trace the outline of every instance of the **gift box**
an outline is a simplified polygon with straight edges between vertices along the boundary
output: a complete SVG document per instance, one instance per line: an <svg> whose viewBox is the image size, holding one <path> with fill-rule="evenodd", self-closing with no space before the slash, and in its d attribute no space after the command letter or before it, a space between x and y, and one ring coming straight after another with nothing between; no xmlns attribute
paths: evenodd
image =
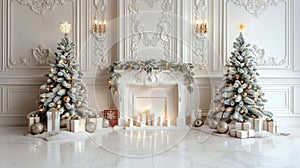
<svg viewBox="0 0 300 168"><path fill-rule="evenodd" d="M251 129L247 131L245 130L232 129L231 131L230 129L230 136L234 137L241 138L241 139L254 137L254 130Z"/></svg>
<svg viewBox="0 0 300 168"><path fill-rule="evenodd" d="M85 129L86 119L71 119L71 132L77 133L75 132L85 131Z"/></svg>
<svg viewBox="0 0 300 168"><path fill-rule="evenodd" d="M275 121L272 120L274 119L266 118L268 119L264 120L263 125L263 129L269 132L273 133L277 133L277 122Z"/></svg>
<svg viewBox="0 0 300 168"><path fill-rule="evenodd" d="M96 126L96 130L102 129L103 119L102 117L89 117L87 118L86 119L86 123L89 123L90 122L95 124Z"/></svg>
<svg viewBox="0 0 300 168"><path fill-rule="evenodd" d="M113 126L118 125L118 110L104 110L104 118L108 120L109 120L109 126L111 127L115 127Z"/></svg>
<svg viewBox="0 0 300 168"><path fill-rule="evenodd" d="M251 128L256 131L259 132L261 132L263 129L263 120L259 118L249 118L248 122L252 123L251 124Z"/></svg>
<svg viewBox="0 0 300 168"><path fill-rule="evenodd" d="M238 122L236 123L235 124L235 128L239 130L246 130L247 131L251 129L251 123L247 122Z"/></svg>
<svg viewBox="0 0 300 168"><path fill-rule="evenodd" d="M60 131L60 114L58 110L54 109L49 109L51 110L47 111L47 132L56 131Z"/></svg>
<svg viewBox="0 0 300 168"><path fill-rule="evenodd" d="M62 117L61 115L60 124L60 128L64 128L65 130L70 131L70 126L71 122L69 121L71 121L71 117L67 117L63 115Z"/></svg>
<svg viewBox="0 0 300 168"><path fill-rule="evenodd" d="M28 132L31 132L31 126L36 123L39 123L40 121L40 117L36 115L34 116L34 115L28 118L29 119L28 124Z"/></svg>

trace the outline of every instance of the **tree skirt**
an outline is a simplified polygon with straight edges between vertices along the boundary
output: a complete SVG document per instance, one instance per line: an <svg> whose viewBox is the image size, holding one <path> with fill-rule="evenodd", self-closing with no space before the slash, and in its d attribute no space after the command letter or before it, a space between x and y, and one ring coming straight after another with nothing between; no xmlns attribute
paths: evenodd
<svg viewBox="0 0 300 168"><path fill-rule="evenodd" d="M107 133L112 131L112 128L105 128L107 129L102 129L94 132L94 133L83 132L79 132L75 133L68 131L59 131L45 132L41 134L32 135L31 133L27 133L23 136L34 138L38 138L43 139L47 141L73 141L73 140L85 138L101 134L107 132Z"/></svg>

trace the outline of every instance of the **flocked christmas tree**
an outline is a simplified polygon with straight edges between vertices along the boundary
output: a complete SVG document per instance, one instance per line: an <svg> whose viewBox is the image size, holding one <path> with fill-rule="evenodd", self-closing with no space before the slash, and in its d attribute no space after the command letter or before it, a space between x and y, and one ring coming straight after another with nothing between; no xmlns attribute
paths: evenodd
<svg viewBox="0 0 300 168"><path fill-rule="evenodd" d="M40 87L40 99L37 103L39 106L38 114L43 122L47 120L46 116L46 112L50 110L58 110L60 113L60 115L73 116L84 116L89 110L87 104L88 104L87 93L86 85L81 81L82 73L79 69L79 65L76 59L75 45L68 36L71 29L71 25L65 22L60 24L60 29L65 35L64 37L58 45L57 50L55 53L55 64L50 64L50 73L46 75L47 79L47 83Z"/></svg>
<svg viewBox="0 0 300 168"><path fill-rule="evenodd" d="M242 33L240 33L236 40L233 44L235 50L232 52L228 62L226 65L227 72L224 75L224 79L222 83L219 88L214 101L213 106L209 113L209 118L215 120L219 121L220 120L224 121L229 122L233 120L238 121L243 121L249 118L256 118L265 116L272 117L272 113L264 110L265 102L268 101L264 98L264 94L262 91L262 87L258 83L258 74L255 61L255 54L251 48L251 45L246 43Z"/></svg>

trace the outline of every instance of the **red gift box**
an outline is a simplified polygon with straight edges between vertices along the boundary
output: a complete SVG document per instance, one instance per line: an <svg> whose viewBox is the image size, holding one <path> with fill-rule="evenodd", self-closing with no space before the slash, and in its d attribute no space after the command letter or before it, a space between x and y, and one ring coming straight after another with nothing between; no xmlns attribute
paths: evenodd
<svg viewBox="0 0 300 168"><path fill-rule="evenodd" d="M109 122L110 127L115 127L113 126L118 125L118 110L104 110L104 118L110 121Z"/></svg>

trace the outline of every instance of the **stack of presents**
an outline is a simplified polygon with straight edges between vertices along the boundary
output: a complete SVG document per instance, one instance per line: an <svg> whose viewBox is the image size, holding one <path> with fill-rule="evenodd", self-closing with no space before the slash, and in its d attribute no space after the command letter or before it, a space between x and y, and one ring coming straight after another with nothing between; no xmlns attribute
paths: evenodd
<svg viewBox="0 0 300 168"><path fill-rule="evenodd" d="M113 127L118 124L118 110L105 110L104 109L103 114L99 115L93 114L86 117L75 116L61 115L60 115L59 111L55 110L51 111L50 109L47 113L47 119L46 123L41 123L42 124L44 125L44 130L42 130L46 132L57 131L68 131L76 133L77 132L86 131L86 126L91 123L93 123L95 127L95 131L100 129L109 127ZM40 117L37 115L30 115L28 118L28 131L32 133L32 126L37 123L40 123L40 121Z"/></svg>
<svg viewBox="0 0 300 168"><path fill-rule="evenodd" d="M270 118L263 119L259 118L249 118L249 120L248 121L240 122L236 122L234 127L231 129L230 130L230 136L243 139L244 138L249 138L254 137L255 132L258 132L267 131L274 134L277 133L277 122Z"/></svg>

